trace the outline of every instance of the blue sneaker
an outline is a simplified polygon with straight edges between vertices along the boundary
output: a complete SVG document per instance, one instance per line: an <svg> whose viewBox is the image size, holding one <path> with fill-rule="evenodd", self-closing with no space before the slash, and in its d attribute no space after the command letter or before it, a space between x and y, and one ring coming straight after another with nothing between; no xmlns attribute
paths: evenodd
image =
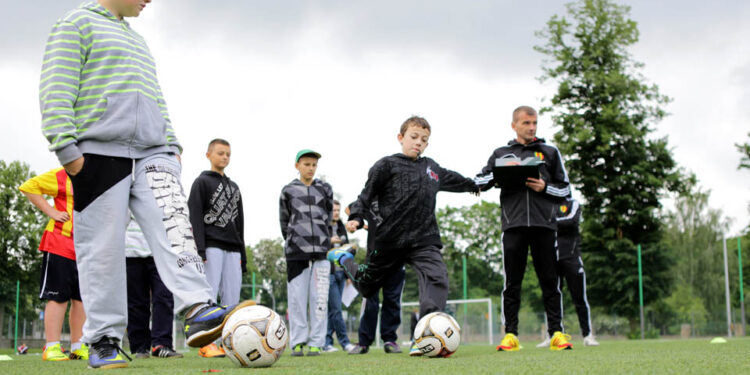
<svg viewBox="0 0 750 375"><path fill-rule="evenodd" d="M185 319L185 333L187 340L187 344L192 347L203 347L217 340L221 335L224 324L231 313L244 307L255 305L255 301L247 300L231 306L221 306L214 303L209 304L205 303L197 312L193 313L191 317Z"/></svg>
<svg viewBox="0 0 750 375"><path fill-rule="evenodd" d="M327 254L327 259L335 264L336 266L343 267L342 264L344 260L349 259L353 259L354 255L350 252L351 246L343 246L341 247L337 247L330 250Z"/></svg>
<svg viewBox="0 0 750 375"><path fill-rule="evenodd" d="M104 337L99 341L91 345L88 361L89 368L98 369L123 368L128 367L128 363L125 358L129 361L133 360L119 347L117 340L109 337Z"/></svg>

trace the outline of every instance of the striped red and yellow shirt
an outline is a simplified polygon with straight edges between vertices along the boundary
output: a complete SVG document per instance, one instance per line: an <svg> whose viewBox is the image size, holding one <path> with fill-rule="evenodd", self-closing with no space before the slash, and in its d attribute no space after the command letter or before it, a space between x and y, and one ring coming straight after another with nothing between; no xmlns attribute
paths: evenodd
<svg viewBox="0 0 750 375"><path fill-rule="evenodd" d="M76 259L74 250L73 229L73 196L72 185L65 170L61 167L58 167L38 176L31 178L19 187L21 191L32 194L53 196L55 209L59 211L67 212L71 219L63 223L50 219L46 227L40 243L39 250L53 253L74 260Z"/></svg>

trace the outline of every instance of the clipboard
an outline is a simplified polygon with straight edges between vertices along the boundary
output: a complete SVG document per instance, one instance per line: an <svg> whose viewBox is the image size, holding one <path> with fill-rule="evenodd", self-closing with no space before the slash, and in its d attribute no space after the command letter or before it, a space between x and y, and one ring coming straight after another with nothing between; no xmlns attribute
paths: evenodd
<svg viewBox="0 0 750 375"><path fill-rule="evenodd" d="M501 188L517 190L524 189L527 178L540 178L540 167L544 162L535 157L531 157L521 160L516 157L511 157L507 158L497 158L493 170L493 176L497 187Z"/></svg>

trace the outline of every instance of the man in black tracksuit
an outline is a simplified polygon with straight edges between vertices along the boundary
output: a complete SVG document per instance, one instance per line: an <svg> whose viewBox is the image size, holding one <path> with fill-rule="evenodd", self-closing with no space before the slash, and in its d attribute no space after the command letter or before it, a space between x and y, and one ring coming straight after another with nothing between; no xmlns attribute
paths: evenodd
<svg viewBox="0 0 750 375"><path fill-rule="evenodd" d="M530 246L534 267L542 290L550 337L556 332L562 332L561 317L561 298L555 266L556 250L556 232L557 228L555 211L560 203L570 192L568 179L559 151L553 146L546 144L544 140L536 137L537 116L535 109L528 107L519 107L514 111L512 127L518 136L506 145L495 150L475 180L482 190L487 190L496 185L492 171L497 159L516 157L522 159L535 156L544 162L540 167L540 179L529 178L524 186L516 188L502 188L500 196L502 210L503 248L503 265L505 280L503 295L503 320L505 325L506 337L497 350L510 351L517 350L521 347L516 337L518 333L518 315L521 299L520 293L528 255L528 250Z"/></svg>
<svg viewBox="0 0 750 375"><path fill-rule="evenodd" d="M383 285L386 278L398 272L407 263L411 265L418 277L419 285L420 316L444 309L448 293L448 281L447 270L440 251L442 245L435 215L436 196L439 191L466 192L478 192L477 187L473 180L441 167L432 159L420 156L426 147L430 134L430 126L422 117L411 117L402 124L398 139L402 146L402 153L396 154L382 158L370 169L368 179L356 202L352 205L347 230L353 231L362 226L365 213L371 209L371 203L377 200L381 219L375 237L375 247L364 265L358 266L348 252L329 251L328 259L342 265L365 299L371 298Z"/></svg>

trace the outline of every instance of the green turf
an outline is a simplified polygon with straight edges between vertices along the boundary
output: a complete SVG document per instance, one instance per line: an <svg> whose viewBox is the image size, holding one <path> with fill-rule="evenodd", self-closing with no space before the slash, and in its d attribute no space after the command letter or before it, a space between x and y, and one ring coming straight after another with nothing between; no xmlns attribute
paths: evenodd
<svg viewBox="0 0 750 375"><path fill-rule="evenodd" d="M354 356L339 352L323 354L319 357L291 358L288 351L273 367L265 369L237 369L227 358L211 359L198 358L196 350L189 353L183 359L159 359L155 358L133 361L127 369L109 370L116 373L139 374L202 374L211 369L218 370L223 374L237 374L251 372L259 374L403 374L412 375L477 374L632 374L636 373L671 374L699 373L712 374L733 374L750 373L750 338L730 339L727 344L709 344L709 339L627 341L603 341L599 348L583 347L579 340L574 342L575 347L572 351L554 352L533 347L536 342L525 342L526 347L518 352L498 352L486 345L463 345L453 357L446 359L412 358L405 354L386 354L376 349L365 355ZM39 354L31 354L23 356L11 355L12 361L0 362L0 374L21 374L26 375L49 374L59 375L84 373L87 363L80 361L71 361L60 363L43 363Z"/></svg>

